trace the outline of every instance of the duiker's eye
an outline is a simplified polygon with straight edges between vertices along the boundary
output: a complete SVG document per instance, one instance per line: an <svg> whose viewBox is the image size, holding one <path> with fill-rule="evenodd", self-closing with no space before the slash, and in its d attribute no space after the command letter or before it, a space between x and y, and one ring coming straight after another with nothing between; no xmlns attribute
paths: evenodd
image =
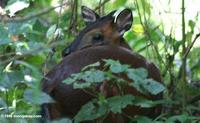
<svg viewBox="0 0 200 123"><path fill-rule="evenodd" d="M70 54L70 48L69 47L65 48L62 52L62 57L64 57Z"/></svg>
<svg viewBox="0 0 200 123"><path fill-rule="evenodd" d="M102 33L95 33L93 37L93 41L95 42L96 41L102 41L103 40L103 36Z"/></svg>

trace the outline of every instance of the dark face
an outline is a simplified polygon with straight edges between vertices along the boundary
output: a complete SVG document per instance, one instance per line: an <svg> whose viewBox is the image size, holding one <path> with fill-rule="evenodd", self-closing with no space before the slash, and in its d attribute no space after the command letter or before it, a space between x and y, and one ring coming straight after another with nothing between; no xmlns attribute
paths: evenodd
<svg viewBox="0 0 200 123"><path fill-rule="evenodd" d="M128 21L126 25L125 21L127 19L123 16L123 19L122 19L118 17L114 23L114 19L113 14L116 12L114 11L112 12L106 16L100 18L94 11L84 7L82 7L82 14L84 21L85 21L87 26L81 31L75 40L71 43L69 47L65 48L62 53L63 58L72 52L88 47L98 45L119 45L123 35L125 31L129 29L131 27L132 23L132 15L130 10L126 10L126 12L124 12L122 11L119 15L123 12L128 18L131 21ZM122 23L118 22L120 21L124 22Z"/></svg>
<svg viewBox="0 0 200 123"><path fill-rule="evenodd" d="M98 23L98 20L96 23L92 24L93 28L92 29L88 29L87 26L84 31L83 29L83 33L85 30L89 30L82 35L81 36L81 32L79 36L82 37L78 39L80 42L78 47L77 45L77 50L80 49L87 47L91 45L106 44L118 44L119 41L120 43L120 38L121 36L117 29L115 28L115 24L113 23L113 19L109 19L111 20L105 20L104 23L101 23L101 19Z"/></svg>

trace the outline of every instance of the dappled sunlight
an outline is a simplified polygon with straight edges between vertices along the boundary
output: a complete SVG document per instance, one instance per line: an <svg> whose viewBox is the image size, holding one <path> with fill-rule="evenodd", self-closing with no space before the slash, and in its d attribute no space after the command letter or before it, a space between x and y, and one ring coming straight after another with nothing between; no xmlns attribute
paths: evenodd
<svg viewBox="0 0 200 123"><path fill-rule="evenodd" d="M178 40L182 40L182 23L181 2L182 4L181 0L170 0L172 1L166 0L152 0L152 14L154 21L158 23L162 23L163 28L166 35L170 35L170 34ZM200 29L200 18L199 13L200 15L200 9L199 4L200 6L200 1L198 0L186 0L185 3L185 18L186 28L186 32L191 31L190 27L188 25L189 21L193 21L195 23L194 34L195 34L199 33ZM200 47L200 39L197 39L196 44L195 42L194 47ZM193 35L193 39L195 36L196 35Z"/></svg>

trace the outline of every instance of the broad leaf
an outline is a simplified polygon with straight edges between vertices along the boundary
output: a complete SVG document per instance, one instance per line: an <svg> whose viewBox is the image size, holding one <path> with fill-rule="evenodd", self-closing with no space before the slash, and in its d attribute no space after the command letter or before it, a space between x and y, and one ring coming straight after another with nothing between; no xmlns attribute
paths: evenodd
<svg viewBox="0 0 200 123"><path fill-rule="evenodd" d="M20 1L18 0L14 2L6 7L7 8L5 9L9 11L9 15L12 16L14 16L16 12L17 12L26 8L30 5L29 4L27 1L21 1L23 0Z"/></svg>
<svg viewBox="0 0 200 123"><path fill-rule="evenodd" d="M142 68L137 68L139 69L130 69L126 72L129 72L127 73L129 78L133 80L134 81L140 81L144 79L146 79L148 74L146 69Z"/></svg>
<svg viewBox="0 0 200 123"><path fill-rule="evenodd" d="M36 94L35 90L31 89L27 89L24 93L24 99L27 101L32 104L39 104L40 105L46 103L51 103L55 101L47 94L43 92L37 93Z"/></svg>
<svg viewBox="0 0 200 123"><path fill-rule="evenodd" d="M153 107L157 105L157 103L147 99L139 97L136 97L134 101L133 100L133 104L144 108L148 108Z"/></svg>
<svg viewBox="0 0 200 123"><path fill-rule="evenodd" d="M13 22L8 24L8 30L9 34L14 35L23 34L24 33L32 30L32 27L34 22L29 21L31 22L25 21L27 22Z"/></svg>
<svg viewBox="0 0 200 123"><path fill-rule="evenodd" d="M129 105L133 104L133 99L134 101L135 97L131 95L125 95L123 96L115 96L107 99L110 110L115 113L121 113L121 110Z"/></svg>
<svg viewBox="0 0 200 123"><path fill-rule="evenodd" d="M138 116L134 119L138 122L136 123L156 123L154 122L149 118L144 116L143 116Z"/></svg>
<svg viewBox="0 0 200 123"><path fill-rule="evenodd" d="M104 115L105 113L106 115L107 109L104 105L103 107L103 105L98 107L99 106L95 106L92 101L88 102L87 104L83 105L79 112L78 113L75 117L74 120L75 118L75 123L79 123L80 121L84 121L93 120L98 118Z"/></svg>
<svg viewBox="0 0 200 123"><path fill-rule="evenodd" d="M105 61L107 66L111 66L109 67L111 72L114 73L121 73L126 71L129 67L130 66L125 64L125 65L120 64L120 62L119 61L115 61L111 59L107 59L109 60L103 60Z"/></svg>
<svg viewBox="0 0 200 123"><path fill-rule="evenodd" d="M87 82L96 83L97 82L101 82L105 80L105 77L104 72L103 72L99 70L93 70L95 69L87 71L84 72L82 77L81 78Z"/></svg>
<svg viewBox="0 0 200 123"><path fill-rule="evenodd" d="M48 39L52 39L54 37L56 30L56 25L55 24L51 26L50 27L47 32L46 35L46 36Z"/></svg>
<svg viewBox="0 0 200 123"><path fill-rule="evenodd" d="M63 83L67 84L71 84L76 81L73 77L68 77L67 79L63 80Z"/></svg>
<svg viewBox="0 0 200 123"><path fill-rule="evenodd" d="M178 122L185 123L189 118L190 117L186 114L179 114L181 115L177 115L169 117L166 121L166 123L171 123Z"/></svg>
<svg viewBox="0 0 200 123"><path fill-rule="evenodd" d="M64 118L62 119L54 120L50 122L47 123L71 123L73 122L69 119Z"/></svg>
<svg viewBox="0 0 200 123"><path fill-rule="evenodd" d="M165 87L163 86L164 85L152 79L145 79L144 82L143 87L149 92L154 95L156 95L165 90Z"/></svg>
<svg viewBox="0 0 200 123"><path fill-rule="evenodd" d="M2 24L0 24L0 45L7 44L11 42L9 38L8 37L8 31L4 28Z"/></svg>
<svg viewBox="0 0 200 123"><path fill-rule="evenodd" d="M81 82L79 83L74 83L73 86L75 89L80 89L89 88L91 85L91 83L87 82Z"/></svg>

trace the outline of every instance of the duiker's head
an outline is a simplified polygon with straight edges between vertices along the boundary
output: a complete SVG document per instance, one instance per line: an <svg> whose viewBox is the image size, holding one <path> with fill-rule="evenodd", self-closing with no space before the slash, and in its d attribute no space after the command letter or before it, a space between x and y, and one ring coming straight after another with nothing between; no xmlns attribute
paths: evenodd
<svg viewBox="0 0 200 123"><path fill-rule="evenodd" d="M123 34L131 28L133 19L131 10L129 9L125 9L120 12L116 17L114 15L116 11L112 11L112 12L105 16L101 17L94 11L84 6L82 6L81 10L83 19L85 22L87 26L82 30L76 38L70 45L70 46L64 49L62 53L63 58L65 56L66 56L72 52L86 47L95 45L102 44L120 45L120 44L123 40Z"/></svg>

